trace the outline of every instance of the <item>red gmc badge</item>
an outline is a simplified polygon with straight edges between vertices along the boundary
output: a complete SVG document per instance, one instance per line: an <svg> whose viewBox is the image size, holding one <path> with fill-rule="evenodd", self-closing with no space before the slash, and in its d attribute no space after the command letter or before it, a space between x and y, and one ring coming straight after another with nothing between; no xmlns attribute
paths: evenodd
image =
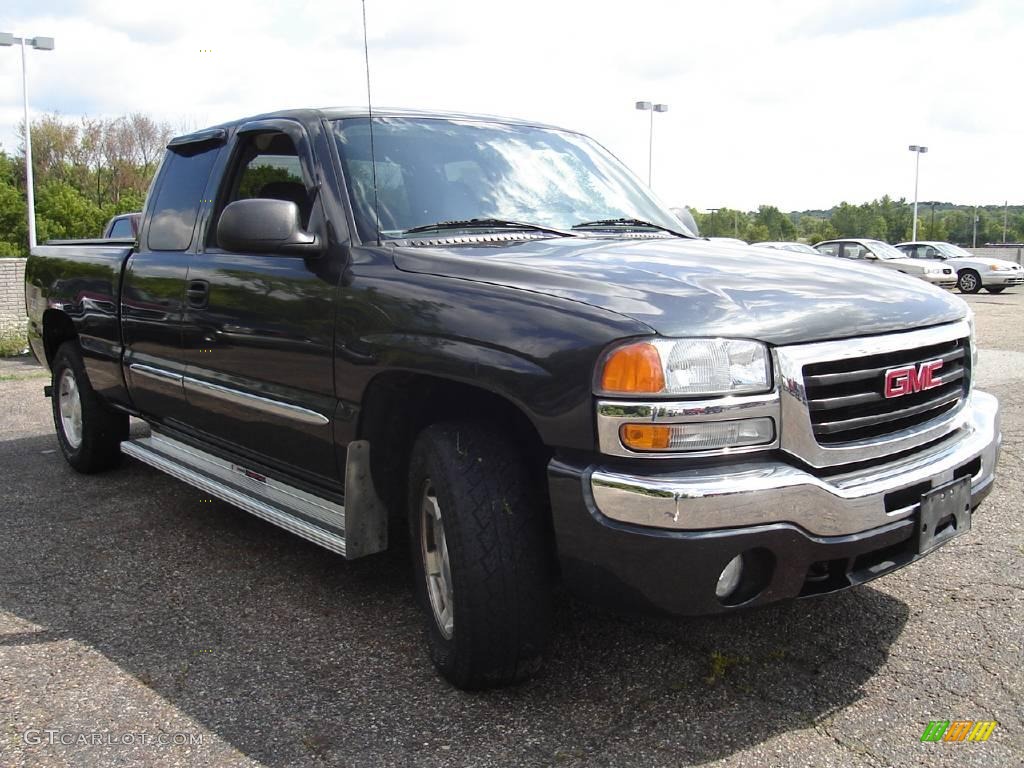
<svg viewBox="0 0 1024 768"><path fill-rule="evenodd" d="M885 372L885 383L884 394L886 398L894 398L938 387L944 382L934 374L942 368L943 360L934 360L917 365L890 369Z"/></svg>

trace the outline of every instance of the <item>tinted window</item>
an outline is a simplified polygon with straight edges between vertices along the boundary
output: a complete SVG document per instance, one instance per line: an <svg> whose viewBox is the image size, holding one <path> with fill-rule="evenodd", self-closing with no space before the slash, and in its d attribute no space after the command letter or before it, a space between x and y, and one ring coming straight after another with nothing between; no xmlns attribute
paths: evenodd
<svg viewBox="0 0 1024 768"><path fill-rule="evenodd" d="M122 238L133 239L135 235L130 220L126 218L122 218L114 221L109 237L114 238Z"/></svg>
<svg viewBox="0 0 1024 768"><path fill-rule="evenodd" d="M219 147L206 147L188 154L183 154L192 148L187 146L178 151L169 151L164 162L147 239L148 247L153 250L186 250L190 244L198 213L213 164L219 152Z"/></svg>
<svg viewBox="0 0 1024 768"><path fill-rule="evenodd" d="M305 184L305 175L294 142L288 135L278 132L245 134L239 140L232 165L233 170L225 176L220 197L220 211L234 201L257 198L282 200L296 203L299 209L301 223L303 227L308 225L312 207L312 198ZM216 226L211 228L210 241L216 242Z"/></svg>

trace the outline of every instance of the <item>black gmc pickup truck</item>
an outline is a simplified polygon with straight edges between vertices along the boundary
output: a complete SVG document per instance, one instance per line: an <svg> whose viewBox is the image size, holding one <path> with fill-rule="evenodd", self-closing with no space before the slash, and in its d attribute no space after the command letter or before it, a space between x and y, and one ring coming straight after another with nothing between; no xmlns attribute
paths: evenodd
<svg viewBox="0 0 1024 768"><path fill-rule="evenodd" d="M973 511L991 488L1001 439L997 400L973 387L976 350L971 312L961 300L910 276L886 275L830 258L721 246L695 237L601 146L577 133L521 121L457 115L341 109L279 112L222 125L172 140L146 202L137 240L54 242L34 249L26 268L31 348L52 370L51 397L59 446L70 465L83 473L111 469L124 453L350 559L381 551L406 523L433 662L455 686L474 688L519 681L536 668L551 630L551 588L559 580L580 594L630 608L685 614L720 612L837 591L904 567L970 528ZM149 436L129 439L129 415L149 422Z"/></svg>

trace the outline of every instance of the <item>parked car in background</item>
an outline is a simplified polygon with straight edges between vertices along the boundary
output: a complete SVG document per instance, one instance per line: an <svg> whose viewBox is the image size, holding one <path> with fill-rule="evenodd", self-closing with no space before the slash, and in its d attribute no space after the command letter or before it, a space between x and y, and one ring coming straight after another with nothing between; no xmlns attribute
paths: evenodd
<svg viewBox="0 0 1024 768"><path fill-rule="evenodd" d="M141 216L141 212L132 212L115 216L110 219L104 229L102 236L103 239L129 239L133 240L137 237Z"/></svg>
<svg viewBox="0 0 1024 768"><path fill-rule="evenodd" d="M820 254L814 247L804 243L783 241L766 241L752 244L756 246L780 250L784 250L819 255Z"/></svg>
<svg viewBox="0 0 1024 768"><path fill-rule="evenodd" d="M1014 262L990 257L979 257L960 247L946 242L929 241L902 242L895 247L913 259L938 261L953 269L957 275L957 287L964 293L976 293L983 287L989 292L994 294L1002 292L1006 287L1024 284L1024 269Z"/></svg>
<svg viewBox="0 0 1024 768"><path fill-rule="evenodd" d="M890 244L875 239L858 239L849 238L824 241L813 246L817 252L826 255L853 260L859 260L882 267L918 277L936 286L951 290L957 285L957 278L953 268L930 262L911 258Z"/></svg>

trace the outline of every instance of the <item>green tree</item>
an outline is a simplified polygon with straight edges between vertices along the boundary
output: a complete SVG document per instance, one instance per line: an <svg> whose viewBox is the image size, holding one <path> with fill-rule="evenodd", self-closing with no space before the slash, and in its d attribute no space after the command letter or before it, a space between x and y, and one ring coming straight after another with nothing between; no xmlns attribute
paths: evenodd
<svg viewBox="0 0 1024 768"><path fill-rule="evenodd" d="M793 240L796 236L796 227L791 218L782 213L777 207L769 205L761 205L753 219L754 224L762 226L767 234L764 238L757 239L752 231L748 231L750 242L757 242L761 240L784 241ZM759 230L757 234L762 234Z"/></svg>
<svg viewBox="0 0 1024 768"><path fill-rule="evenodd" d="M39 241L44 241L48 239L63 239L98 236L105 222L105 214L103 210L68 183L63 181L49 181L39 188L36 198L36 221Z"/></svg>

